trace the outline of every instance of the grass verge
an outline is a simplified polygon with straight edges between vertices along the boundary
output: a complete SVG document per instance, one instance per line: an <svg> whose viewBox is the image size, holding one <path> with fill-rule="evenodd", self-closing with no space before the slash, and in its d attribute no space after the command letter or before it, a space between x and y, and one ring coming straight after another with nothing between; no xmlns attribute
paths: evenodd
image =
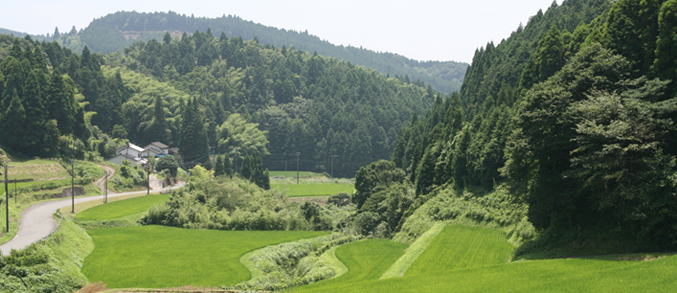
<svg viewBox="0 0 677 293"><path fill-rule="evenodd" d="M15 251L9 256L4 258L0 257L0 292L13 292L17 293L32 292L72 293L87 283L87 279L80 271L82 261L94 248L94 244L86 232L68 219L63 219L55 233L46 239L33 244L23 250ZM22 280L17 276L21 276Z"/></svg>

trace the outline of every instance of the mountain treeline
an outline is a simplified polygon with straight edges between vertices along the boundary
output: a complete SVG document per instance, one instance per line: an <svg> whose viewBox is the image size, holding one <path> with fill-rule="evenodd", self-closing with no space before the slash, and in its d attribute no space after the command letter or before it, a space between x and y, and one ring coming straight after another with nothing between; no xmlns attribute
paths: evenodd
<svg viewBox="0 0 677 293"><path fill-rule="evenodd" d="M121 107L126 121L112 122L110 128L118 124L126 131L128 139L142 143L158 140L181 146L185 161L198 159L212 148L219 154L231 154L233 160L240 160L248 154L264 157L264 167L276 170L295 169L297 157L301 169L331 173L332 162L335 176L352 177L357 169L372 161L389 157L399 128L408 122L413 113L421 114L432 105L436 91L409 84L348 63L303 52L292 47L280 49L239 38L228 38L223 33L217 39L209 29L205 32L197 31L191 35L185 34L179 39L166 33L162 43L152 39L146 43L138 42L122 51L108 56L107 72L120 72L123 80L137 93ZM186 123L185 100L174 95L142 91L150 86L172 91L179 91L194 97L207 138L201 152L186 156L191 144L205 139L183 140L182 125ZM147 77L145 82L139 82L139 72ZM114 129L101 127L106 132Z"/></svg>
<svg viewBox="0 0 677 293"><path fill-rule="evenodd" d="M11 110L3 114L4 120L16 123L17 127L2 127L8 131L16 131L17 138L3 139L3 144L13 150L32 156L55 156L53 151L26 148L19 134L25 135L28 126L32 127L29 135L42 135L30 145L57 146L52 142L63 135L60 149L65 152L74 146L79 157L112 157L116 148L129 141L141 145L156 141L180 148L181 160L188 165L201 164L212 168L211 154L226 155L230 166L238 171L242 169L244 159L261 160L261 167L276 170L299 169L330 173L342 177L352 177L357 169L375 160L389 158L398 130L411 119L412 114L421 114L431 107L436 91L394 78L386 78L374 71L348 63L285 47L281 49L240 38L227 38L223 33L216 39L210 29L176 38L166 33L162 41L137 42L121 51L108 55L92 54L86 46L79 56L56 42L49 43L4 36L5 42L14 42L3 61L3 100ZM68 105L49 93L29 94L22 90L47 91L51 76L61 76L67 86ZM32 120L35 125L22 123L10 115L22 115L18 104L11 108L13 88L27 113L25 117L42 117ZM70 108L72 115L54 115L55 123L48 124L53 111L47 111L51 104ZM59 133L48 130L48 126L59 128ZM37 75L39 86L32 85Z"/></svg>
<svg viewBox="0 0 677 293"><path fill-rule="evenodd" d="M52 37L75 51L81 51L86 44L93 52L109 53L124 49L137 41L161 40L165 32L179 33L184 32L205 31L210 28L214 34L218 35L223 31L228 38L239 37L247 40L256 39L261 43L273 45L279 48L293 46L297 49L309 52L316 52L323 56L330 57L377 70L385 75L397 76L412 82L419 81L426 84L431 84L435 89L448 93L459 89L468 64L454 61L428 61L424 62L410 59L397 54L376 52L366 49L349 46L337 46L308 33L270 27L244 20L239 17L231 15L214 18L188 16L170 11L146 13L120 11L95 19L86 27L75 35L62 34L56 29Z"/></svg>
<svg viewBox="0 0 677 293"><path fill-rule="evenodd" d="M434 107L420 121L415 119L399 133L392 158L397 167L405 169L419 197L441 187L485 193L503 184L520 200L528 204L528 220L542 233L540 239L530 245L540 246L613 244L618 251L677 248L677 189L675 123L677 117L675 45L677 1L655 1L621 0L612 3L602 0L568 0L559 5L555 3L544 13L540 11L502 43L477 50L460 92L436 100Z"/></svg>
<svg viewBox="0 0 677 293"><path fill-rule="evenodd" d="M61 72L83 72L80 64L63 63L63 66L51 66L48 56L52 56L56 64L58 58L68 60L72 55L67 49L65 53L57 43L39 43L11 37L7 35L1 35L0 40L4 47L9 48L0 65L0 132L2 144L30 156L57 156L69 153L70 144L68 139L60 139L61 135L71 135L83 139L86 135L84 106L88 104L83 101L75 81Z"/></svg>

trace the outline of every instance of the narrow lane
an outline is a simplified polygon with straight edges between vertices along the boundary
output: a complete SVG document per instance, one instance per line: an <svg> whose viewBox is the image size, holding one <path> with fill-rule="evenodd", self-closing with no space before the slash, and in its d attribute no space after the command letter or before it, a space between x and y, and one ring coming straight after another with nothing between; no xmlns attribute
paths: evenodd
<svg viewBox="0 0 677 293"><path fill-rule="evenodd" d="M52 216L57 210L71 205L71 198L67 198L59 200L44 202L32 205L24 210L21 217L19 228L15 237L7 243L0 245L0 249L4 256L8 256L12 249L18 250L23 249L35 242L45 238L52 234L58 223ZM79 197L74 199L76 204L84 202L103 199L103 195L95 195L97 196ZM143 191L136 191L112 194L108 194L109 198L134 194L147 193L144 189ZM171 189L176 189L185 186L185 183L179 183ZM162 189L154 189L153 192L158 192Z"/></svg>

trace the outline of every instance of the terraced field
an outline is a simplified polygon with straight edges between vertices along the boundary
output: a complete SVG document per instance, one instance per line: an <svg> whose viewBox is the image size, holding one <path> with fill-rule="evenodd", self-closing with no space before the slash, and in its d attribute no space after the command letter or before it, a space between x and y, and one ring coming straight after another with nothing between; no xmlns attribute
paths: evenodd
<svg viewBox="0 0 677 293"><path fill-rule="evenodd" d="M303 231L227 231L186 229L158 226L138 226L136 227L96 229L87 232L95 242L95 249L84 261L82 271L91 283L104 282L108 288L123 288L134 287L157 288L174 287L187 285L204 286L213 286L233 284L249 279L251 274L238 260L247 252L270 245L323 235L327 232Z"/></svg>
<svg viewBox="0 0 677 293"><path fill-rule="evenodd" d="M279 183L271 183L271 188L286 192L288 196L293 197L318 196L326 196L344 192L351 194L355 192L354 185L351 183L320 182L316 183L301 182L301 184L277 184Z"/></svg>
<svg viewBox="0 0 677 293"><path fill-rule="evenodd" d="M145 196L137 197L120 201L113 202L102 205L95 206L77 214L75 218L79 220L83 220L87 221L92 220L103 220L114 219L145 212L154 204L158 204L166 202L169 198L170 194L153 194Z"/></svg>
<svg viewBox="0 0 677 293"><path fill-rule="evenodd" d="M347 273L341 276L325 281L298 288L297 292L309 292L317 290L323 290L328 287L339 287L344 284L348 284L365 281L376 280L382 275L385 270L402 255L407 245L390 241L385 239L371 239L350 243L342 246L337 249L335 253L337 258L343 262L349 269Z"/></svg>
<svg viewBox="0 0 677 293"><path fill-rule="evenodd" d="M448 226L430 243L426 250L411 266L402 277L376 280L372 278L340 283L340 278L298 288L298 292L492 292L673 292L677 286L677 279L673 275L677 268L677 256L666 256L655 260L637 261L624 261L605 259L566 259L507 262L511 246L500 237L501 232L489 229L454 226ZM344 250L350 255L342 258L364 258L373 267L386 265L376 263L385 261L362 257L359 251ZM358 270L366 266L345 261L349 270Z"/></svg>

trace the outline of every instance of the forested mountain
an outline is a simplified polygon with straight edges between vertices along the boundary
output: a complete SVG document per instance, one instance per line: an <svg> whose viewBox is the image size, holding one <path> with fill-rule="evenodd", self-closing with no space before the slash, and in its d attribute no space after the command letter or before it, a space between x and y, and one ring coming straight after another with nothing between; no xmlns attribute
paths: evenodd
<svg viewBox="0 0 677 293"><path fill-rule="evenodd" d="M615 243L618 250L673 249L677 246L677 201L675 122L677 118L675 43L677 1L603 0L565 0L560 6L555 3L544 13L540 11L523 27L519 27L509 38L497 45L490 43L476 52L460 92L437 100L432 110L420 120L415 119L399 133L392 158L397 167L405 168L420 197L440 187L483 193L505 185L516 198L528 204L528 220L539 230L545 232L535 245L549 245L568 241L579 246Z"/></svg>
<svg viewBox="0 0 677 293"><path fill-rule="evenodd" d="M188 166L197 163L209 165L209 153L224 154L231 158L233 167L242 165L244 157L253 156L263 159L263 167L275 170L296 169L297 159L300 169L324 172L334 171L335 176L352 177L358 168L376 160L388 158L398 130L411 119L412 114L422 114L432 106L436 92L395 78L386 78L376 72L344 62L302 52L291 47L282 49L239 38L216 37L209 30L175 38L167 32L161 41L138 42L124 50L106 56L91 53L86 46L79 56L55 42L47 43L4 36L6 43L14 39L9 55L25 56L21 71L32 72L27 62L39 62L42 69L51 72L61 71L72 84L70 96L83 102L76 108L87 129L75 134L76 145L80 145L81 155L110 157L116 148L128 140L141 145L156 141L179 147L182 159ZM27 88L27 73L15 74L4 65L4 96L8 106L12 100L12 88ZM47 152L29 151L3 138L4 145L28 155L52 155ZM29 107L35 102L17 89L22 106ZM51 104L55 96L43 93L40 104ZM11 64L11 57L4 57L3 64ZM5 116L14 115L14 111L8 111ZM57 120L59 128L65 124ZM68 128L62 134L72 133Z"/></svg>
<svg viewBox="0 0 677 293"><path fill-rule="evenodd" d="M403 79L431 84L435 89L448 93L459 90L468 64L454 61L430 61L424 62L413 60L397 54L376 52L366 49L349 46L337 46L308 33L274 28L255 23L230 15L217 18L210 18L181 15L170 11L149 13L127 12L118 12L93 20L90 25L74 35L65 35L56 30L52 37L70 49L79 52L87 45L94 52L109 53L128 47L136 41L147 41L154 39L161 41L166 31L178 35L184 32L205 31L209 29L217 36L223 31L228 38L239 37L245 40L257 39L259 43L273 45L279 48L293 46L298 50L317 53L322 56L331 57L365 67L375 69L385 75L398 76Z"/></svg>

